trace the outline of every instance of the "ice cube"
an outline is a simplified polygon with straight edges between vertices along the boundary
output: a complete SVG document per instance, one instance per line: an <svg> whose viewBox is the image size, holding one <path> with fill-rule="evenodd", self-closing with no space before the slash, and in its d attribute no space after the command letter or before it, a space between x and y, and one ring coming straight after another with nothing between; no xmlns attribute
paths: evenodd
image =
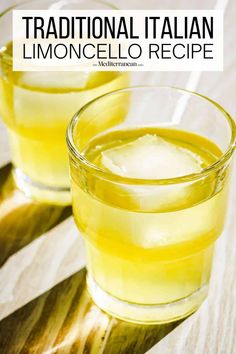
<svg viewBox="0 0 236 354"><path fill-rule="evenodd" d="M133 141L102 152L102 165L111 172L126 177L145 179L161 179L178 177L198 172L202 170L202 161L199 156L188 150L165 140L162 138L155 135L148 134Z"/></svg>
<svg viewBox="0 0 236 354"><path fill-rule="evenodd" d="M111 172L120 176L142 179L161 179L177 177L201 171L203 161L200 157L188 150L177 145L171 143L158 136L148 134L133 141L107 150L102 152L101 165ZM194 197L191 182L179 183L181 184L145 185L136 184L132 185L118 184L109 190L109 196L121 207L127 207L137 211L162 212L185 208Z"/></svg>
<svg viewBox="0 0 236 354"><path fill-rule="evenodd" d="M135 213L127 213L127 221L125 225L126 230L129 230L128 234L133 243L142 248L151 248L177 242L181 242L186 238L192 237L194 232L187 234L183 230L184 225L190 219L192 214L186 210L190 205L194 205L202 188L198 189L196 185L188 182L173 184L161 184L147 185L135 183L131 184L117 183L107 188L105 193L113 204L123 209L131 210ZM128 143L103 151L101 161L104 167L113 173L123 176L144 179L161 179L177 177L201 171L204 162L200 157L189 150L174 144L162 138L155 135L148 134ZM197 225L194 237L202 226ZM139 212L138 218L135 211ZM176 214L176 210L181 211ZM181 209L185 209L183 213Z"/></svg>
<svg viewBox="0 0 236 354"><path fill-rule="evenodd" d="M46 89L54 89L52 88L61 89L79 89L85 87L89 78L89 72L51 72L44 71L46 72L25 72L19 76L18 83L23 86L30 87Z"/></svg>

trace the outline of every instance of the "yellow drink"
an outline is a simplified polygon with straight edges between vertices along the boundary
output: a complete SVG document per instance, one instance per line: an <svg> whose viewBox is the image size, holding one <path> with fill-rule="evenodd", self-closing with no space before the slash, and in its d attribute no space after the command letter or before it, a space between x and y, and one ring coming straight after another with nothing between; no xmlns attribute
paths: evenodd
<svg viewBox="0 0 236 354"><path fill-rule="evenodd" d="M16 181L19 187L36 199L61 203L70 202L69 188L68 155L65 140L66 129L69 121L72 117L84 104L98 96L110 91L126 86L128 82L128 75L116 72L73 73L69 72L13 72L9 57L12 53L11 43L0 51L1 66L0 83L0 112L9 130L10 143L12 152L12 160L16 170Z"/></svg>
<svg viewBox="0 0 236 354"><path fill-rule="evenodd" d="M73 162L71 166L74 216L77 224L86 239L88 262L88 284L92 296L100 307L119 317L139 322L163 322L182 317L194 311L206 296L210 276L214 242L222 231L226 207L228 179L228 167L224 172L222 179L217 172L199 179L173 184L155 184L154 180L160 177L164 180L181 176L180 163L187 174L198 173L215 162L223 154L213 142L198 135L181 130L152 128L142 128L111 132L93 139L83 150L82 155L105 172L137 179L125 184L119 180L110 181L102 176L93 174L89 168L83 172L77 170ZM172 161L164 172L166 163L161 156L157 163L163 168L150 176L150 185L142 184L141 180L145 175L145 168L149 168L150 164L145 162L148 152L158 155L158 148ZM152 305L151 314L145 310ZM138 311L137 305L142 305L143 309ZM128 304L133 304L135 308L130 308ZM179 157L178 164L173 166ZM154 157L151 164L155 165ZM171 153L175 154L172 160ZM139 157L137 162L134 157Z"/></svg>

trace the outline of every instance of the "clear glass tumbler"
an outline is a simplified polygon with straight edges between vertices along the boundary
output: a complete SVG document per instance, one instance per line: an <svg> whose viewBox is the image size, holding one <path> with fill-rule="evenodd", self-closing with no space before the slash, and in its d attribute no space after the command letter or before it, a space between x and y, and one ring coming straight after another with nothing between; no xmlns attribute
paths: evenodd
<svg viewBox="0 0 236 354"><path fill-rule="evenodd" d="M200 305L207 295L215 241L223 231L226 209L231 160L235 144L235 124L231 117L216 103L201 95L180 89L168 87L135 87L112 92L96 99L86 105L75 115L68 128L67 142L69 146L74 218L85 239L87 254L87 277L88 289L95 303L103 310L119 318L133 322L146 323L162 323L180 319L194 312Z"/></svg>
<svg viewBox="0 0 236 354"><path fill-rule="evenodd" d="M14 169L14 176L17 186L32 198L42 201L64 204L71 203L69 176L68 155L65 141L66 129L70 119L76 111L89 101L107 92L124 87L128 85L128 74L119 72L13 72L12 65L12 12L16 9L22 10L43 9L57 10L62 9L73 9L77 10L84 9L112 9L110 5L99 1L91 0L65 0L61 1L53 0L42 0L28 1L21 0L18 6L11 8L0 15L0 31L1 35L0 44L0 113L4 120L8 129Z"/></svg>

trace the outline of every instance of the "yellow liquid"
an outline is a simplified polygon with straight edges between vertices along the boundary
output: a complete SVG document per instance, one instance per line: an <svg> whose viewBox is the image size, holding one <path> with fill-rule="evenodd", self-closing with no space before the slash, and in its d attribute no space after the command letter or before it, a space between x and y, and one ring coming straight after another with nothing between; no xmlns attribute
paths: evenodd
<svg viewBox="0 0 236 354"><path fill-rule="evenodd" d="M60 188L65 189L70 187L68 168L68 153L65 140L66 130L69 122L72 117L84 104L98 96L110 91L127 86L128 82L128 75L115 72L96 72L87 74L81 73L29 73L13 72L11 64L5 59L4 54L11 54L11 43L0 54L1 65L0 84L0 113L9 129L10 142L12 153L12 158L13 164L23 172L34 183L43 185L49 188ZM33 196L38 199L42 198L39 191L39 195Z"/></svg>
<svg viewBox="0 0 236 354"><path fill-rule="evenodd" d="M72 166L73 200L73 207L76 223L86 239L88 262L88 271L99 287L104 291L117 299L132 303L148 305L166 304L186 298L208 284L211 270L214 242L222 231L226 208L228 177L228 169L220 179L217 172L199 180L178 185L154 186L125 185L109 182L104 179L92 175L90 171L82 174ZM221 156L221 152L215 144L204 138L187 132L168 129L145 128L135 130L119 131L101 136L89 144L84 151L84 155L92 162L101 167L101 157L103 152L116 146L121 146L147 134L157 135L177 146L189 150L201 159L203 168L208 166ZM124 313L120 317L127 317ZM117 312L119 318L119 308Z"/></svg>

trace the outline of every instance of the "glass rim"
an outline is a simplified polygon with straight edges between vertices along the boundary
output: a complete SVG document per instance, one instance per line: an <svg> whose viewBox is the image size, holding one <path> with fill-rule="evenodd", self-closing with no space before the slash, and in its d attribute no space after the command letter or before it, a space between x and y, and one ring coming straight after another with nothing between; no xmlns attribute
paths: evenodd
<svg viewBox="0 0 236 354"><path fill-rule="evenodd" d="M10 11L14 10L18 8L23 5L33 3L40 0L26 0L19 4L13 5L9 7L0 13L0 21L6 15L10 13ZM116 10L118 10L118 8L114 5L110 3L105 0L88 0L90 1L99 4L105 5L111 9ZM13 56L5 53L5 52L1 50L2 48L0 47L0 56L9 62L12 62L13 58Z"/></svg>
<svg viewBox="0 0 236 354"><path fill-rule="evenodd" d="M236 146L236 124L230 114L225 111L218 103L203 95L192 91L172 86L158 85L139 85L135 86L129 87L112 91L102 95L90 101L81 108L72 118L67 129L66 139L68 147L70 153L76 160L80 164L87 170L92 172L92 173L101 177L106 180L126 184L155 185L163 185L176 184L194 181L204 177L215 171L226 163L231 157ZM77 148L74 142L73 133L80 116L87 108L91 106L99 100L101 100L112 95L124 92L148 89L170 89L185 94L195 96L208 102L217 108L222 114L229 124L231 132L231 136L230 141L226 150L215 162L204 168L199 172L181 176L171 178L159 179L145 179L121 176L105 170L97 166L84 157L82 154Z"/></svg>

